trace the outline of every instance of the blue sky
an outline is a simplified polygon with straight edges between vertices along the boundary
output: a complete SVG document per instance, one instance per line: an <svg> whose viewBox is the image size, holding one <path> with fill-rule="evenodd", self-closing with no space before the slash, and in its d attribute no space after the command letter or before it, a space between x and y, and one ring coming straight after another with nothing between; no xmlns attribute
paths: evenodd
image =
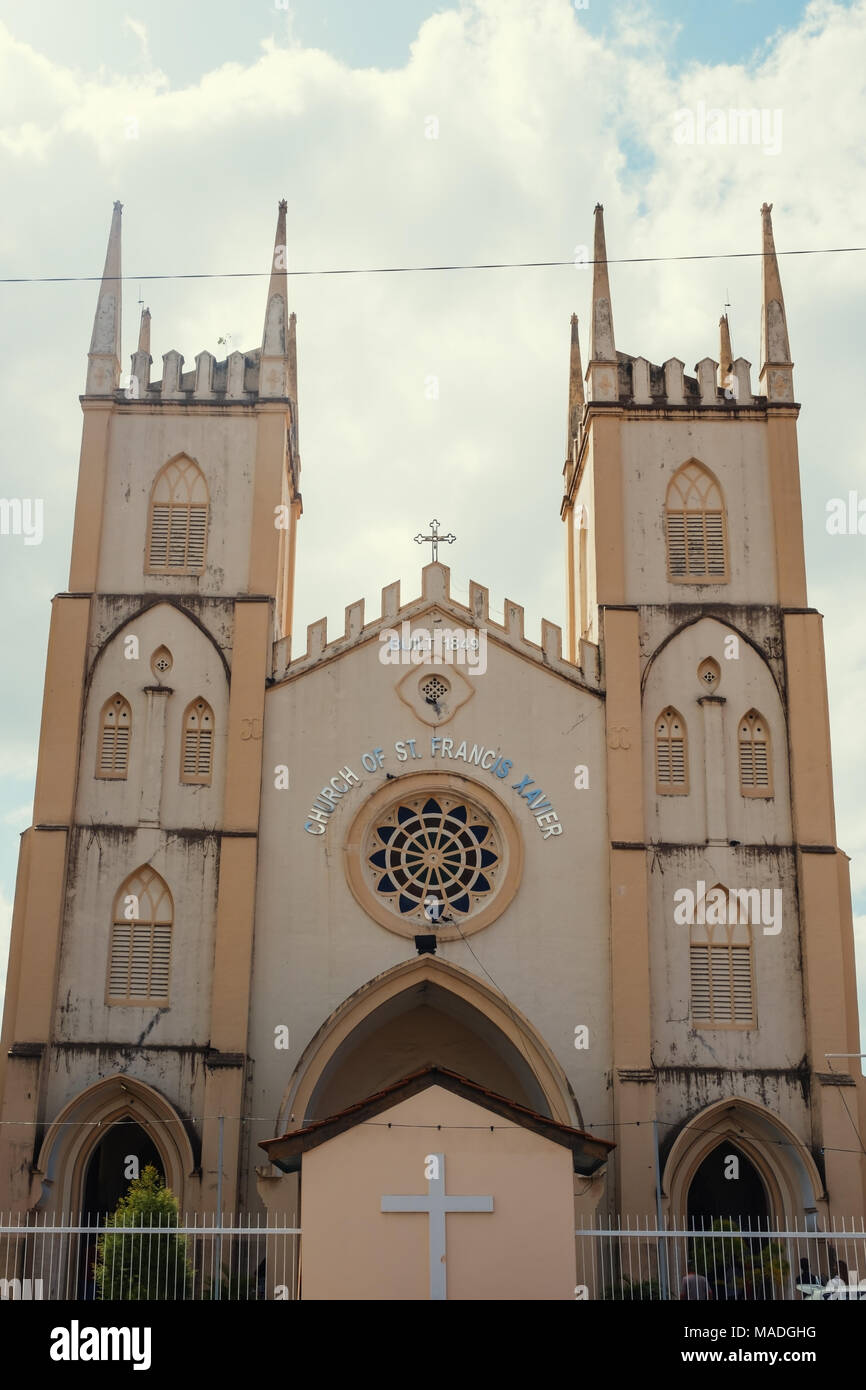
<svg viewBox="0 0 866 1390"><path fill-rule="evenodd" d="M123 200L125 272L267 269L278 199L289 198L290 263L297 267L570 258L590 238L593 203L605 202L610 257L759 249L759 204L773 201L778 246L866 245L865 154L858 122L866 57L866 2L742 3L569 4L567 0L473 0L437 5L411 0L290 0L289 5L155 0L139 13L110 0L25 6L0 2L0 265L6 275L98 273L114 198ZM508 597L525 605L530 636L542 617L564 621L560 501L569 314L587 318L588 278L567 265L563 270L292 281L298 323L305 508L298 559L298 632L322 615L341 625L344 605L364 595L375 612L380 588L400 576L409 595L417 591L419 550L410 539L434 514L460 538L449 557L458 593L472 578L489 585L494 610ZM0 950L14 887L19 832L29 823L50 598L67 584L85 361L93 314L94 286L0 286L0 400L4 496L29 496L38 477L46 498L45 544L27 550L0 545L0 637L11 673L0 693ZM860 411L866 256L782 259L800 415L801 478L811 602L825 614L839 842L851 854L861 955L866 949L866 733L860 716L866 663L864 538L827 536L826 500L866 486ZM718 314L730 301L735 347L758 368L759 262L746 260L611 268L617 346L657 361L715 356ZM256 280L150 283L155 367L172 346L191 358L225 334L247 349L260 341L264 283ZM782 110L786 138L778 156L759 148L677 149L670 136L673 113L698 102ZM139 286L126 285L124 351L133 350ZM435 410L423 393L430 373L442 380ZM442 119L439 140L424 139L428 113ZM491 514L489 477L500 480Z"/></svg>
<svg viewBox="0 0 866 1390"><path fill-rule="evenodd" d="M288 0L288 5L260 0L247 6L216 0L151 0L144 15L130 10L131 17L146 24L151 58L174 85L188 84L228 62L249 63L257 58L263 37L284 38L288 31L303 47L323 49L351 67L402 68L423 21L453 6L416 0ZM795 26L805 11L803 0L732 0L726 5L711 5L702 0L657 0L647 5L623 6L613 0L590 0L586 8L574 7L580 22L590 33L611 36L624 9L646 14L665 36L665 59L672 69L694 62L744 64L758 56L774 33ZM118 31L118 18L123 12L114 0L88 0L85 6L71 5L64 0L44 0L29 8L8 0L0 5L0 16L19 39L36 46L45 56L92 73L108 62L114 69L133 72L140 66L141 48L132 31Z"/></svg>

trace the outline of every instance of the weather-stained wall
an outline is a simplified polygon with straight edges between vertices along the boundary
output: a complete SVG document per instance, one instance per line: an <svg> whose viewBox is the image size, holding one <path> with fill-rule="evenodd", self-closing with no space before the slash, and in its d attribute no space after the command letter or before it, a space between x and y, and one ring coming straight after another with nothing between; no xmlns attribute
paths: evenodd
<svg viewBox="0 0 866 1390"><path fill-rule="evenodd" d="M104 593L225 594L243 593L247 589L257 422L253 406L222 406L213 415L202 406L152 407L134 403L127 408L117 405L112 419L105 485L105 515L102 528L97 588ZM149 503L154 482L164 464L181 454L195 462L205 477L210 504L204 574L197 576L146 574L145 563Z"/></svg>
<svg viewBox="0 0 866 1390"><path fill-rule="evenodd" d="M110 640L103 644L91 673L84 714L82 747L75 815L79 823L136 826L148 810L166 827L217 827L221 825L228 702L228 674L221 654L210 635L172 604L160 603L139 612L132 611ZM203 698L213 710L213 767L209 784L183 783L180 777L184 713L195 699ZM128 774L118 779L99 775L98 761L101 713L113 695L120 694L128 701L131 709ZM170 693L160 695L160 685Z"/></svg>
<svg viewBox="0 0 866 1390"><path fill-rule="evenodd" d="M766 430L764 421L724 417L708 419L623 420L621 435L623 485L622 494L625 570L625 603L677 604L689 601L762 604L778 602ZM664 516L668 484L680 466L695 458L713 473L722 489L726 515L729 573L727 583L698 585L672 582L668 579Z"/></svg>
<svg viewBox="0 0 866 1390"><path fill-rule="evenodd" d="M766 658L737 630L711 617L687 624L655 652L645 674L643 697L643 724L645 784L649 838L654 841L692 843L709 837L746 844L791 844L792 833L787 758L788 738L783 704L772 672ZM674 707L684 722L686 786L670 793L661 789L657 779L655 731L658 719L668 707ZM752 788L743 796L740 784L740 727L744 716L754 709L762 716L762 729L769 742L769 783L766 789ZM751 795L765 789L768 795ZM704 665L715 661L715 669Z"/></svg>

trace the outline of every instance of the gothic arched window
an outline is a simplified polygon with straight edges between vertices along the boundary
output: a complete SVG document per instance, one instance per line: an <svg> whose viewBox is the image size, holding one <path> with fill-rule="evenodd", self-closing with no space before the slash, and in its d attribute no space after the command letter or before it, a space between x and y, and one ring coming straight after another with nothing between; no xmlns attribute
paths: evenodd
<svg viewBox="0 0 866 1390"><path fill-rule="evenodd" d="M667 707L656 721L655 732L656 791L660 794L687 794L689 789L688 745L685 719L672 707Z"/></svg>
<svg viewBox="0 0 866 1390"><path fill-rule="evenodd" d="M190 703L184 713L183 719L180 779L182 783L210 785L212 777L213 755L214 716L211 706L200 696Z"/></svg>
<svg viewBox="0 0 866 1390"><path fill-rule="evenodd" d="M695 460L690 460L677 470L669 484L666 498L665 515L668 575L670 581L688 583L725 583L728 577L727 543L725 510L720 486L709 470Z"/></svg>
<svg viewBox="0 0 866 1390"><path fill-rule="evenodd" d="M97 758L96 777L106 779L126 779L128 772L132 719L131 704L121 695L115 692L101 709Z"/></svg>
<svg viewBox="0 0 866 1390"><path fill-rule="evenodd" d="M690 925L690 1012L693 1027L751 1028L755 1026L755 1011L751 932L746 905L741 897L735 897L721 885L716 885L705 894L703 914L710 920L704 924Z"/></svg>
<svg viewBox="0 0 866 1390"><path fill-rule="evenodd" d="M197 465L184 455L165 464L156 477L151 494L146 552L146 571L152 574L201 574L204 568L208 523L209 497L205 477Z"/></svg>
<svg viewBox="0 0 866 1390"><path fill-rule="evenodd" d="M747 797L772 797L773 791L770 736L766 721L756 709L750 709L740 721L738 731L738 750L740 793Z"/></svg>
<svg viewBox="0 0 866 1390"><path fill-rule="evenodd" d="M107 1003L112 1004L167 1005L169 1001L169 982L173 918L173 902L167 884L155 870L146 864L130 876L121 887L115 899L110 941L107 988Z"/></svg>

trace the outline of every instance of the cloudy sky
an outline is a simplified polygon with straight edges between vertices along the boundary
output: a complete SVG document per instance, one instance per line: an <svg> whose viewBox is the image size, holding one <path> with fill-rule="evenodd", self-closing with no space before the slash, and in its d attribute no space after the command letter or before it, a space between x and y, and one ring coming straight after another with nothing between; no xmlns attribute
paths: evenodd
<svg viewBox="0 0 866 1390"><path fill-rule="evenodd" d="M144 20L113 0L48 0L29 6L0 2L0 277L92 276L101 270L113 199L124 202L124 353L134 349L140 296L153 311L154 376L164 352L243 349L259 345L277 201L288 198L291 271L570 260L591 238L593 204L604 202L610 259L759 251L761 202L773 202L777 245L782 252L866 246L862 116L866 67L866 2L656 0L648 4L558 0L255 0L251 3L150 0ZM418 592L422 555L411 539L434 515L459 538L447 555L456 595L466 598L470 577L489 586L495 616L506 596L526 605L528 634L537 636L541 617L564 622L564 539L559 514L565 435L569 314L587 318L590 271L567 264L558 268L299 276L290 282L298 323L303 512L298 553L296 632L323 615L338 634L345 605L363 595L375 614L381 587L399 577L406 597ZM4 960L20 833L30 819L50 597L67 585L84 377L96 286L82 283L0 284L2 495L45 498L44 542L0 537L4 668L0 746L0 954ZM827 501L866 489L861 423L866 253L785 255L781 259L797 391L810 601L826 615L839 842L852 857L862 979L866 974L866 744L858 682L866 676L864 537L827 534ZM759 368L760 260L739 258L614 265L611 273L617 346L655 361L717 357L717 317L729 303L734 350ZM678 111L761 108L773 137L753 145L677 142ZM263 278L146 281L143 276L261 271Z"/></svg>

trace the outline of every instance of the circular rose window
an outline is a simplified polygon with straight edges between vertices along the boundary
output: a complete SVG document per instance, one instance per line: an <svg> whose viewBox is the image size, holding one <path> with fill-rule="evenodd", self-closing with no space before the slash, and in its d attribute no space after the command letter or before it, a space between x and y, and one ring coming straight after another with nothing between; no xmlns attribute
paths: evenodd
<svg viewBox="0 0 866 1390"><path fill-rule="evenodd" d="M352 890L367 912L383 925L408 937L433 931L443 940L456 939L489 923L502 912L518 886L521 858L520 841L507 812L489 793L473 787L470 793L450 785L434 786L428 776L419 774L401 779L406 785L403 796L395 796L394 786L383 787L357 817L346 846L348 876Z"/></svg>
<svg viewBox="0 0 866 1390"><path fill-rule="evenodd" d="M491 893L501 861L496 834L489 818L468 802L451 796L431 797L398 804L375 828L371 838L374 846L366 857L374 872L376 893L389 899L401 915L417 915L420 906L428 921L447 915L447 908L465 916Z"/></svg>

